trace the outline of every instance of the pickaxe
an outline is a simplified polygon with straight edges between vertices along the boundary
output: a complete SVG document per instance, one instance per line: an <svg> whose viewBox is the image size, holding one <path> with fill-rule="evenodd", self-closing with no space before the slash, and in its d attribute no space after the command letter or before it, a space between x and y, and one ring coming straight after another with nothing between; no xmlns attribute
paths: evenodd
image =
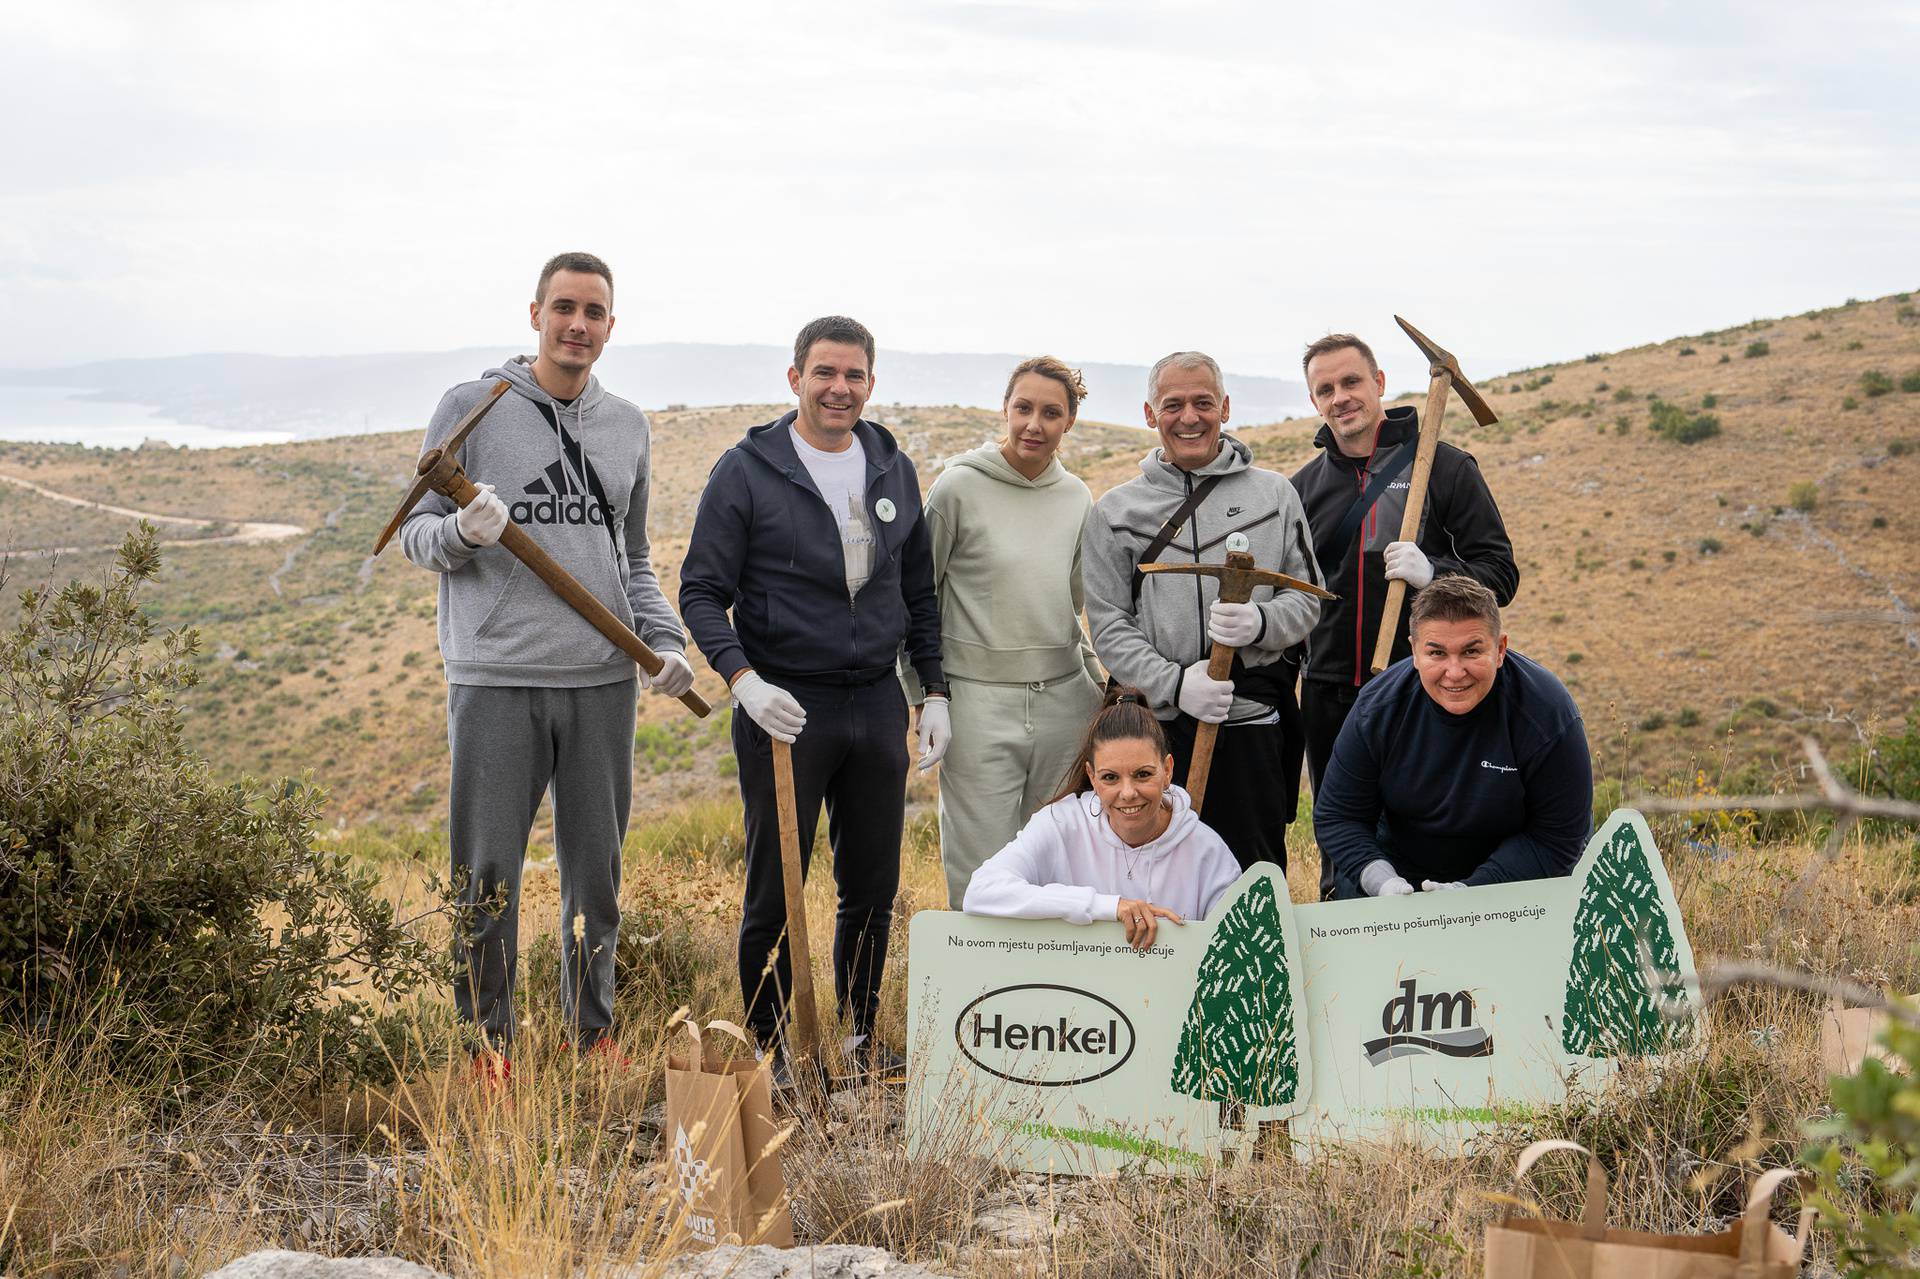
<svg viewBox="0 0 1920 1279"><path fill-rule="evenodd" d="M551 587L569 605L638 664L650 677L659 675L664 661L518 526L509 521L502 532L498 542ZM373 554L378 555L427 491L438 492L463 509L476 498L479 490L466 476L456 456L462 444L510 385L502 379L458 424L448 440L424 453L417 465L418 478L375 543ZM698 716L706 716L712 708L691 689L679 699Z"/></svg>
<svg viewBox="0 0 1920 1279"><path fill-rule="evenodd" d="M1410 542L1418 538L1430 476L1440 436L1440 427L1450 391L1457 392L1481 426L1496 423L1497 415L1462 372L1455 357L1437 345L1397 314L1394 319L1430 361L1430 384L1425 411L1420 419L1417 447L1399 539ZM1369 667L1377 675L1389 662L1397 628L1406 593L1406 581L1397 578L1389 580L1375 650Z"/></svg>
<svg viewBox="0 0 1920 1279"><path fill-rule="evenodd" d="M1312 583L1277 572L1257 568L1251 554L1241 551L1228 551L1223 564L1141 564L1138 571L1195 574L1219 579L1219 603L1247 603L1255 587L1268 586L1278 590L1298 590L1323 599L1338 599L1336 595ZM1198 725L1185 785L1197 816L1201 811L1208 783L1211 760L1219 725L1203 721ZM1216 681L1225 681L1231 672L1235 649L1227 644L1213 643L1206 674Z"/></svg>

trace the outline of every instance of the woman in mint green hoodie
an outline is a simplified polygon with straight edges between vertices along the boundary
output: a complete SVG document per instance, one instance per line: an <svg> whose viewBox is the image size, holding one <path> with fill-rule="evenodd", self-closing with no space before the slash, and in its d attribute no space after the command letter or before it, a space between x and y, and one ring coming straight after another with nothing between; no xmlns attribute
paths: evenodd
<svg viewBox="0 0 1920 1279"><path fill-rule="evenodd" d="M1101 701L1099 668L1081 626L1080 536L1092 502L1086 484L1063 468L1056 455L1087 391L1079 373L1051 356L1026 360L1012 372L1003 401L1006 436L948 461L925 500L941 619L943 660L951 691L952 747L940 766L941 849L952 909L960 909L974 869L1010 842L1032 814L1052 797L1075 758L1085 726Z"/></svg>

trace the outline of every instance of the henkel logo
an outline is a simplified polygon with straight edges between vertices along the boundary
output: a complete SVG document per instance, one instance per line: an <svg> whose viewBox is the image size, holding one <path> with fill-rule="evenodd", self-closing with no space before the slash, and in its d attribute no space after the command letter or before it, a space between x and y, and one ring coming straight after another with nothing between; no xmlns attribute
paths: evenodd
<svg viewBox="0 0 1920 1279"><path fill-rule="evenodd" d="M514 502L508 510L515 524L572 525L605 526L609 515L602 505L581 491L576 484L571 482L561 461L557 459L546 467L544 475L527 484L524 491L530 496Z"/></svg>
<svg viewBox="0 0 1920 1279"><path fill-rule="evenodd" d="M1001 988L982 995L963 1008L955 1023L955 1038L963 1054L982 1070L1008 1081L1042 1087L1069 1086L1102 1078L1124 1066L1135 1048L1135 1031L1129 1019L1115 1004L1093 993L1062 985L1033 983Z"/></svg>
<svg viewBox="0 0 1920 1279"><path fill-rule="evenodd" d="M1383 1037L1363 1043L1363 1050L1370 1065L1378 1065L1402 1056L1436 1054L1461 1058L1493 1056L1493 1041L1485 1028L1474 1025L1475 1004L1469 991L1418 994L1415 979L1400 982L1400 993L1385 1004L1381 1020Z"/></svg>

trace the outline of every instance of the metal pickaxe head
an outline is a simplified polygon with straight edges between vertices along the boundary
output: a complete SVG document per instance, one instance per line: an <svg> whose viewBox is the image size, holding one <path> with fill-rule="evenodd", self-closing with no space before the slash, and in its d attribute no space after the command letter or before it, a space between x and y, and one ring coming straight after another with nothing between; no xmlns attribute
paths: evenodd
<svg viewBox="0 0 1920 1279"><path fill-rule="evenodd" d="M1219 600L1225 603L1246 603L1256 587L1267 586L1277 590L1298 590L1323 599L1338 599L1336 595L1312 583L1277 572L1257 568L1253 556L1247 552L1229 551L1224 564L1176 564L1162 563L1142 564L1137 567L1142 573L1163 572L1215 577L1220 581Z"/></svg>
<svg viewBox="0 0 1920 1279"><path fill-rule="evenodd" d="M428 491L444 486L458 466L453 458L467 437L510 385L505 379L496 383L482 399L458 424L446 440L423 455L417 466L418 478L380 535L372 552L377 557L419 501ZM452 465L442 467L443 461Z"/></svg>
<svg viewBox="0 0 1920 1279"><path fill-rule="evenodd" d="M1481 425L1491 425L1498 420L1496 414L1464 374L1454 356L1439 346L1400 316L1395 315L1396 322L1429 360L1431 376L1438 377L1444 374L1448 377L1454 390L1460 397Z"/></svg>

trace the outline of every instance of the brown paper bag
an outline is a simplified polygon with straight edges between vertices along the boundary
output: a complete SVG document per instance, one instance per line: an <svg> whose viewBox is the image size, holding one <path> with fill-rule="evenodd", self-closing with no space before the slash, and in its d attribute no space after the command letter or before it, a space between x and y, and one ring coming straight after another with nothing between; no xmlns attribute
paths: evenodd
<svg viewBox="0 0 1920 1279"><path fill-rule="evenodd" d="M1863 1008L1846 1008L1838 996L1832 996L1821 1020L1821 1055L1823 1067L1829 1074L1850 1075L1857 1073L1867 1057L1876 1057L1890 1068L1899 1069L1899 1062L1879 1039L1889 1020L1885 1009Z"/></svg>
<svg viewBox="0 0 1920 1279"><path fill-rule="evenodd" d="M1521 1155L1516 1168L1516 1188L1533 1164L1545 1153L1567 1149L1588 1156L1588 1170L1584 1210L1580 1223L1510 1215L1487 1228L1485 1279L1796 1279L1812 1218L1811 1208L1802 1209L1796 1235L1790 1236L1768 1220L1768 1206L1779 1187L1798 1178L1792 1170L1776 1169L1761 1176L1752 1186L1741 1221L1716 1235L1662 1235L1608 1228L1605 1223L1607 1180L1598 1160L1583 1147L1570 1141L1550 1140L1533 1143Z"/></svg>
<svg viewBox="0 0 1920 1279"><path fill-rule="evenodd" d="M693 1044L688 1055L669 1054L666 1067L666 1165L684 1209L688 1233L697 1245L707 1247L726 1242L791 1247L793 1239L779 1151L786 1135L774 1122L767 1066L750 1056L732 1057L719 1032L747 1045L747 1037L733 1024L717 1020L708 1023L704 1036L698 1022L684 1022Z"/></svg>

